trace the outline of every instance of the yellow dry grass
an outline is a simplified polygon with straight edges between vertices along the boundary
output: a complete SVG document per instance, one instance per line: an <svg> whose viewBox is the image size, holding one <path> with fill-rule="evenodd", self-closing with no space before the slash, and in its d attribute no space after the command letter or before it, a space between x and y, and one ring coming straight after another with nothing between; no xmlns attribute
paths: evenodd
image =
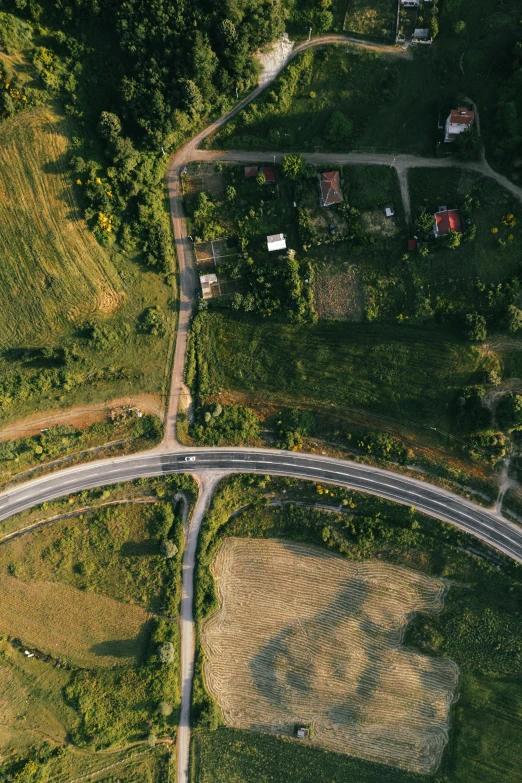
<svg viewBox="0 0 522 783"><path fill-rule="evenodd" d="M46 345L67 324L80 322L93 312L110 313L118 307L123 298L120 280L107 252L99 246L86 224L79 216L65 157L68 145L65 122L46 108L24 112L0 124L0 275L2 279L0 290L0 346L19 346L26 340Z"/></svg>
<svg viewBox="0 0 522 783"><path fill-rule="evenodd" d="M59 658L65 658L76 665L86 667L99 667L135 663L143 641L143 633L149 614L140 607L120 602L101 595L85 592L64 584L47 582L25 582L12 576L0 575L0 632L19 639L26 645Z"/></svg>
<svg viewBox="0 0 522 783"><path fill-rule="evenodd" d="M426 657L401 646L407 620L417 611L434 612L441 610L445 588L443 582L413 571L375 561L353 563L315 547L278 541L227 539L220 549L213 564L221 608L204 624L202 638L206 655L205 672L207 687L220 706L226 723L238 728L292 735L296 724L313 724L314 734L312 742L329 749L423 773L431 773L437 768L448 737L448 713L457 686L458 668L452 660Z"/></svg>

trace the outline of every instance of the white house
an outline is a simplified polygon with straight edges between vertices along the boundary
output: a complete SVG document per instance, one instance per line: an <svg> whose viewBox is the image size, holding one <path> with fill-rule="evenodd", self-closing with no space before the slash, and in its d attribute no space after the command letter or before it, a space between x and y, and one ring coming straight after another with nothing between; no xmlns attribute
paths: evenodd
<svg viewBox="0 0 522 783"><path fill-rule="evenodd" d="M459 107L459 108L451 110L445 124L445 142L452 142L456 140L460 134L469 130L474 122L474 112L464 107Z"/></svg>
<svg viewBox="0 0 522 783"><path fill-rule="evenodd" d="M216 274L212 273L210 274L200 275L200 281L202 292L203 299L209 299L213 297L215 292L217 294L218 280Z"/></svg>
<svg viewBox="0 0 522 783"><path fill-rule="evenodd" d="M267 236L267 243L268 251L272 252L273 251L282 250L286 249L286 240L284 234L279 234Z"/></svg>
<svg viewBox="0 0 522 783"><path fill-rule="evenodd" d="M401 5L406 8L418 8L420 5L420 0L401 0Z"/></svg>

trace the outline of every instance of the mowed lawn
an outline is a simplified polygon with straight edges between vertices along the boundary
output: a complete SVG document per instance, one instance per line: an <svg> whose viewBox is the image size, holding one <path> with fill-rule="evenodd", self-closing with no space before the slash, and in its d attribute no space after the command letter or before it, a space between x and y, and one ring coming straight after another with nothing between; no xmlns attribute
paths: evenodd
<svg viewBox="0 0 522 783"><path fill-rule="evenodd" d="M19 344L23 341L34 340L45 343L69 324L82 322L89 315L97 313L109 315L117 309L124 299L121 281L108 253L100 246L80 216L74 197L66 159L68 141L64 121L47 109L39 109L31 112L24 112L0 124L0 275L2 279L0 290L0 347Z"/></svg>
<svg viewBox="0 0 522 783"><path fill-rule="evenodd" d="M144 609L93 593L88 593L63 584L52 582L25 582L15 577L0 575L0 632L22 640L27 645L58 658L64 658L78 666L95 667L136 663L145 639L145 630L149 615Z"/></svg>
<svg viewBox="0 0 522 783"><path fill-rule="evenodd" d="M443 90L432 69L429 52L421 51L412 59L380 54L362 49L334 45L305 52L289 65L270 89L231 120L210 142L217 149L271 149L285 151L348 151L354 149L409 153L432 156L435 152L439 103L444 100ZM334 124L334 114L340 111L352 125L352 130L345 135L339 133Z"/></svg>
<svg viewBox="0 0 522 783"><path fill-rule="evenodd" d="M478 354L442 326L413 326L385 324L334 323L311 325L292 325L210 313L204 321L204 327L198 341L201 356L207 366L211 388L248 393L253 396L293 404L332 405L398 418L404 423L442 425L448 424L448 407L461 387L467 384L481 362Z"/></svg>

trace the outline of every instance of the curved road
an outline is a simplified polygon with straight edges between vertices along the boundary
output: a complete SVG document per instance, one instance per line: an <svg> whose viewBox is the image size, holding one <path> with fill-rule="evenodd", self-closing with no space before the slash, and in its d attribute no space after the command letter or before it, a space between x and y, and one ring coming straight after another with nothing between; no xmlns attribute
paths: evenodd
<svg viewBox="0 0 522 783"><path fill-rule="evenodd" d="M197 476L238 472L250 472L285 475L344 486L371 493L415 508L422 512L446 521L474 535L522 564L522 529L495 512L423 481L374 467L328 457L266 449L224 448L179 449L170 452L160 448L145 453L80 465L17 486L0 495L0 521L37 504L86 489L148 476L156 476L189 471ZM195 462L186 462L186 455L195 456Z"/></svg>
<svg viewBox="0 0 522 783"><path fill-rule="evenodd" d="M192 612L194 563L199 526L216 480L223 475L232 472L255 472L286 475L336 484L371 493L414 507L420 511L448 522L476 536L517 561L522 563L522 529L493 512L444 490L409 477L372 467L316 455L306 455L266 449L219 448L211 449L184 449L176 443L176 417L182 392L184 363L189 322L198 287L196 272L182 208L180 173L189 161L214 157L263 160L263 153L210 153L197 151L198 143L220 127L264 90L276 76L277 71L228 113L203 130L172 157L168 168L167 183L179 270L179 320L164 442L157 449L141 454L79 465L14 487L0 494L0 521L34 505L82 490L144 477L190 471L200 478L202 489L188 533L183 565L182 628L182 707L178 738L177 783L187 783L190 740L189 717L194 654L194 625ZM307 48L331 43L364 46L405 56L410 54L397 47L370 45L341 36L325 36L302 43L293 50L289 60ZM309 155L310 162L328 161L390 164L390 156L366 155L353 153L347 156ZM400 155L393 163L401 176L410 165L445 166L456 164L443 159L420 159ZM522 190L492 170L484 159L478 164L460 164L492 177L522 200ZM196 461L186 462L185 455L196 456Z"/></svg>

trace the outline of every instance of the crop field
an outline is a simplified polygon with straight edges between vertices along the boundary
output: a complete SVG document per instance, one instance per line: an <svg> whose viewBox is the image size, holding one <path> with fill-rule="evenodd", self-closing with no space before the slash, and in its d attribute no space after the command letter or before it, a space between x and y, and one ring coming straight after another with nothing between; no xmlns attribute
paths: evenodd
<svg viewBox="0 0 522 783"><path fill-rule="evenodd" d="M135 663L142 649L146 624L149 618L148 612L139 607L125 604L103 596L85 592L59 583L45 582L28 582L6 575L0 575L0 632L19 638L28 646L57 657L67 659L79 666L111 666L115 664Z"/></svg>
<svg viewBox="0 0 522 783"><path fill-rule="evenodd" d="M443 582L409 570L372 561L357 564L308 546L272 541L249 541L229 538L222 546L212 564L221 606L203 627L202 638L206 653L205 674L208 689L220 706L227 725L292 736L298 724L313 726L313 743L336 751L424 773L433 772L439 764L448 736L449 709L454 697L459 669L450 659L425 657L401 646L407 619L417 612L440 612L446 587Z"/></svg>
<svg viewBox="0 0 522 783"><path fill-rule="evenodd" d="M68 142L67 135L58 117L45 108L36 111L23 113L0 125L0 221L2 228L0 239L0 272L3 282L0 292L1 333L0 347L28 341L49 342L49 337L70 323L77 323L92 314L112 314L124 300L121 282L108 254L97 242L85 223L79 217L65 158Z"/></svg>
<svg viewBox="0 0 522 783"><path fill-rule="evenodd" d="M212 389L246 393L255 398L306 403L321 407L326 403L350 409L369 411L374 415L392 416L404 423L446 425L450 423L449 406L459 388L467 383L480 366L481 356L443 327L380 324L334 323L299 326L282 323L258 322L251 318L208 313L198 341Z"/></svg>
<svg viewBox="0 0 522 783"><path fill-rule="evenodd" d="M365 0L349 0L344 21L344 31L358 33L358 34L391 40L395 40L397 4L394 0L373 0L369 2Z"/></svg>

